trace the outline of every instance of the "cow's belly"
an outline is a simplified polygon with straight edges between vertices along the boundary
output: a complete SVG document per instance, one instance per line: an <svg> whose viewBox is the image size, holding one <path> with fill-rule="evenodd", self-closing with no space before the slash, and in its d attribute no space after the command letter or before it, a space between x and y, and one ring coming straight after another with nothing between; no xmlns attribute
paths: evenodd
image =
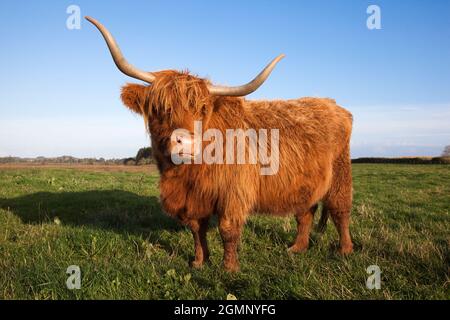
<svg viewBox="0 0 450 320"><path fill-rule="evenodd" d="M305 212L321 199L311 197L309 189L301 189L294 192L290 192L283 194L278 194L276 198L266 197L261 200L255 210L255 213L271 214L276 215L285 215L290 214L293 212Z"/></svg>
<svg viewBox="0 0 450 320"><path fill-rule="evenodd" d="M258 203L255 209L255 212L279 215L285 215L294 212L306 212L313 206L323 199L325 195L329 190L331 178L331 170L324 170L320 172L315 172L313 177L311 174L300 174L289 176L291 178L282 180L276 176L261 177L261 182L260 193L258 199Z"/></svg>

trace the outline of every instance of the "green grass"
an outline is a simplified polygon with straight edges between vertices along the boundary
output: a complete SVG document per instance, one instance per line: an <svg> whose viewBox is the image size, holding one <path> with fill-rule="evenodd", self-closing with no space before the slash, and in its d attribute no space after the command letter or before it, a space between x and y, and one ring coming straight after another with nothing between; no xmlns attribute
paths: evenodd
<svg viewBox="0 0 450 320"><path fill-rule="evenodd" d="M285 251L296 235L294 218L285 219L262 216L253 216L246 225L240 250L241 272L234 275L224 272L221 266L222 246L216 223L212 222L208 238L212 254L212 263L201 270L190 269L187 264L193 253L193 243L190 232L162 213L158 201L158 177L156 173L90 172L67 169L28 169L0 171L0 299L225 299L228 293L243 299L449 299L450 165L354 165L354 201L351 230L355 245L355 253L347 258L341 258L335 252L337 234L331 222L323 235L313 234L310 250L304 254L291 256ZM368 290L365 284L367 276L366 267L376 264L382 271L382 286L380 290ZM69 265L81 266L82 285L80 290L67 290L66 285L66 270Z"/></svg>

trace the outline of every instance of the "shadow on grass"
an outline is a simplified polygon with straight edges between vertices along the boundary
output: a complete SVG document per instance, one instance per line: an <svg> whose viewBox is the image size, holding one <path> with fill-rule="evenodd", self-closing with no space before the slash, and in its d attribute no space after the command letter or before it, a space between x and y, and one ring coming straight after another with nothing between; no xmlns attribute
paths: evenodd
<svg viewBox="0 0 450 320"><path fill-rule="evenodd" d="M141 196L134 193L120 190L106 190L104 191L66 192L60 193L40 192L9 199L0 198L0 208L10 211L19 217L24 223L33 224L52 222L57 218L65 225L82 226L111 230L121 233L130 233L145 234L153 231L170 230L179 231L183 228L174 220L164 214L161 210L158 198L153 196Z"/></svg>
<svg viewBox="0 0 450 320"><path fill-rule="evenodd" d="M165 215L162 211L158 198L154 196L142 196L134 193L121 190L91 190L93 191L56 193L46 192L39 192L14 198L0 198L0 208L8 210L20 218L23 223L31 224L52 223L58 218L63 225L74 226L84 226L95 229L111 230L117 233L139 235L160 246L170 253L175 251L170 242L165 240L160 237L162 231L179 232L185 230L176 220ZM285 244L287 248L295 238L295 230L287 232L282 230L281 226L274 227L266 222L250 219L247 223L246 228L250 228L257 236L268 239L273 243ZM310 249L315 247L319 241L323 241L322 236L313 232L310 243ZM210 229L217 227L217 217L213 216L210 222ZM331 252L336 252L337 246L332 242ZM355 249L360 251L360 245L357 245Z"/></svg>

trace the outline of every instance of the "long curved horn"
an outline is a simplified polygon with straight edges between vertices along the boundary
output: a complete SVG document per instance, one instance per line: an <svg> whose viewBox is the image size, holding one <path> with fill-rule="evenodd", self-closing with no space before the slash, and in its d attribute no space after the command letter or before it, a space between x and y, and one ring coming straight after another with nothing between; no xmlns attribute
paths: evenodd
<svg viewBox="0 0 450 320"><path fill-rule="evenodd" d="M85 19L92 23L100 31L104 38L106 42L111 53L113 59L116 65L120 71L129 76L146 82L151 83L155 80L155 76L151 73L140 70L128 63L121 52L120 48L111 34L102 24L95 19L91 17L85 17Z"/></svg>
<svg viewBox="0 0 450 320"><path fill-rule="evenodd" d="M235 87L219 86L209 85L208 88L210 93L214 95L223 96L244 96L249 94L253 92L259 88L263 84L270 74L278 62L286 56L282 53L273 60L250 82L244 85Z"/></svg>

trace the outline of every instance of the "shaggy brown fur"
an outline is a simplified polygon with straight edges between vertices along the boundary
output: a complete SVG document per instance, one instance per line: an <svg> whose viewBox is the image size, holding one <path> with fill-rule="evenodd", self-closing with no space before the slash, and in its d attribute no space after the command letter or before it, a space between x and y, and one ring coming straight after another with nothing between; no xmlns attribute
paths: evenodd
<svg viewBox="0 0 450 320"><path fill-rule="evenodd" d="M190 75L186 72L164 71L156 74L156 81L148 86L129 84L123 87L121 98L127 107L143 116L150 133L156 161L161 174L160 189L162 206L166 213L191 228L195 244L195 258L191 265L199 267L208 260L209 254L206 237L209 219L213 214L217 214L224 247L224 265L227 270L233 271L238 270L237 248L243 226L249 214L255 212L283 215L294 213L298 224L298 232L294 244L289 248L289 252L301 252L307 249L313 216L319 202L323 200L325 217L330 215L340 235L340 254L348 254L353 250L349 230L349 218L352 201L352 184L349 146L352 124L352 115L330 99L311 98L283 101L248 101L242 98L210 96L207 87L208 81ZM174 129L183 128L193 132L194 120L203 120L203 130L214 128L221 130L225 136L225 129L279 129L280 142L279 149L279 172L274 175L260 175L260 164L191 164L173 165L170 156L170 137Z"/></svg>

